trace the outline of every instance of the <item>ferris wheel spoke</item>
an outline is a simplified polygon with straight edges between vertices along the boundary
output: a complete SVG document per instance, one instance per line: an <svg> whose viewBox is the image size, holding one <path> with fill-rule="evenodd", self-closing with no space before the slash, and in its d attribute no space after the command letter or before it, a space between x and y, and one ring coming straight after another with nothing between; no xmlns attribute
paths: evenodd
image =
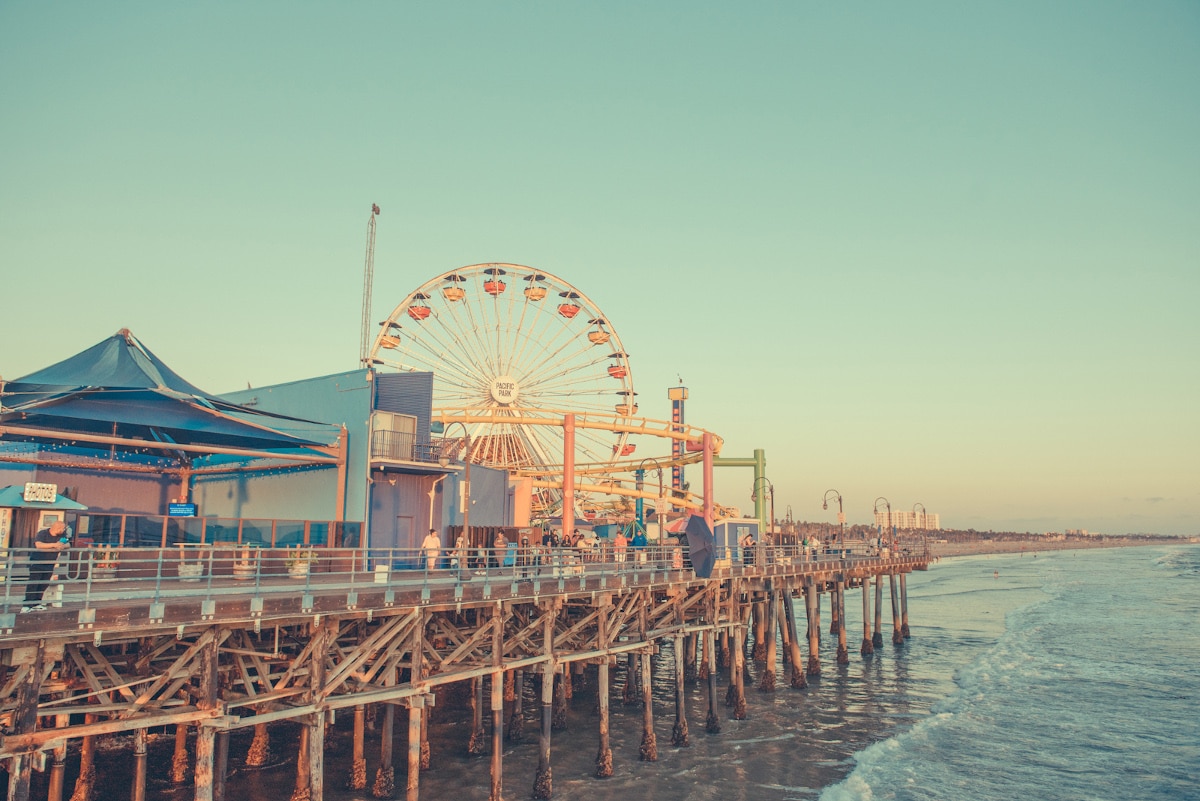
<svg viewBox="0 0 1200 801"><path fill-rule="evenodd" d="M544 476L561 475L564 443L563 414L578 414L572 459L593 473L618 464L628 434L586 426L586 420L611 421L630 416L619 409L633 402L633 385L628 359L619 338L593 302L560 278L520 265L490 263L467 266L427 281L395 308L377 339L371 357L385 369L432 371L435 408L469 414L468 434L477 463ZM562 494L549 491L540 494L543 500Z"/></svg>
<svg viewBox="0 0 1200 801"><path fill-rule="evenodd" d="M575 336L564 341L552 350L548 349L543 350L539 358L531 364L525 372L527 376L537 375L549 370L554 370L557 365L567 362L581 354L586 352L588 348L593 347L584 337L581 341L587 344L582 347L579 336ZM569 351L568 348L573 345L577 348L573 351Z"/></svg>

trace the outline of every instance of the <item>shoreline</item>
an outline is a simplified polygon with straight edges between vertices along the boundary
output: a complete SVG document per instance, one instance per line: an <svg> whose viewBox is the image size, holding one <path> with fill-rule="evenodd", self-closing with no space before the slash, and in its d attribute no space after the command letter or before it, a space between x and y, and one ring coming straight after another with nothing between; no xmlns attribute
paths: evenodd
<svg viewBox="0 0 1200 801"><path fill-rule="evenodd" d="M1161 540L1149 540L1118 537L1106 537L1098 541L1077 540L1067 540L1049 541L1041 539L981 540L970 542L960 542L930 543L929 548L931 555L938 558L1015 553L1107 548L1159 546L1166 544Z"/></svg>

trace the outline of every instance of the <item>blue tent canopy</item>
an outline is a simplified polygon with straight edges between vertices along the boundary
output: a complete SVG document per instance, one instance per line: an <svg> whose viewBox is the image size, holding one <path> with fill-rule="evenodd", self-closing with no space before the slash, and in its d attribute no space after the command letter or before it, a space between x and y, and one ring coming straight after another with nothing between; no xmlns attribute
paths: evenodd
<svg viewBox="0 0 1200 801"><path fill-rule="evenodd" d="M150 444L153 449L170 453L172 445L195 445L236 450L298 449L335 446L342 430L337 426L253 410L213 397L181 378L124 328L114 336L74 356L0 387L0 434L5 442L38 442L43 436L60 442L69 433L114 439L136 440L139 451ZM70 447L88 450L90 446L80 441Z"/></svg>

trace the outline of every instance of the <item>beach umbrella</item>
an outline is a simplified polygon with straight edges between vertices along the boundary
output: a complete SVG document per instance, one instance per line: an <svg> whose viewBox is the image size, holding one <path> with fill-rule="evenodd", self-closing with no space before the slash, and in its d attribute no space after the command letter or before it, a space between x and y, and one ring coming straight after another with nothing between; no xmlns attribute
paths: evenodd
<svg viewBox="0 0 1200 801"><path fill-rule="evenodd" d="M707 578L711 576L715 561L715 543L713 534L704 517L697 515L691 515L688 519L685 530L688 542L691 563L697 578Z"/></svg>

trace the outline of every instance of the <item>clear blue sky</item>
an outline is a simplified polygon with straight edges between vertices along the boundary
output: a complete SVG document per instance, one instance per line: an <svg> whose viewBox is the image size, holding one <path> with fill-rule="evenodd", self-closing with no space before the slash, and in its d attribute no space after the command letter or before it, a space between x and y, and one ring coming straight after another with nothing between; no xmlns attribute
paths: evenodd
<svg viewBox="0 0 1200 801"><path fill-rule="evenodd" d="M868 522L877 495L903 510L919 502L953 528L1200 534L1200 5L1193 2L819 3L40 3L0 2L0 375L13 379L66 357L126 327L193 383L215 393L352 369L357 365L365 233L370 203L380 204L373 308L379 319L415 287L446 269L492 260L544 268L581 288L604 309L632 355L642 414L667 418L666 390L680 375L691 391L687 420L723 435L730 457L765 448L779 516L833 520L819 505L826 488L843 492L850 522ZM750 471L718 470L718 500L749 509Z"/></svg>

